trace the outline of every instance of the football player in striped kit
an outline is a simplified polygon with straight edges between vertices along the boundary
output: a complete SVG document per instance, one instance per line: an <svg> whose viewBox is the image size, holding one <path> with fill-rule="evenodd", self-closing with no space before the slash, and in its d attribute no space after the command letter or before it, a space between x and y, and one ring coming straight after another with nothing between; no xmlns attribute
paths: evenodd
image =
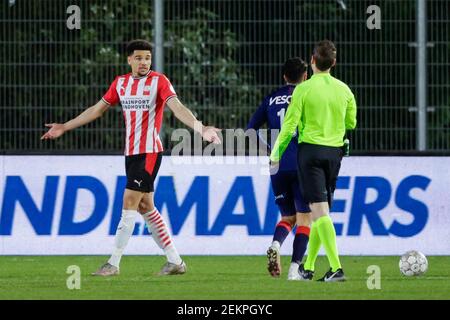
<svg viewBox="0 0 450 320"><path fill-rule="evenodd" d="M159 135L162 124L164 106L167 105L178 119L186 125L202 135L204 140L217 144L222 143L217 133L221 130L214 127L205 126L180 102L174 89L166 76L151 70L151 61L152 57L151 44L147 41L138 39L128 43L127 48L128 62L132 72L115 78L109 89L99 102L87 109L77 117L63 124L56 123L46 124L49 129L40 139L56 139L66 132L91 122L100 117L110 108L120 103L122 107L126 130L125 158L127 183L123 198L123 209L121 218L116 232L113 252L109 260L92 275L110 276L119 274L120 263L123 252L134 230L137 213L142 215L153 238L158 245L165 253L167 260L159 274L164 275L182 274L186 272L186 265L179 255L163 219L154 204L153 196L154 192L154 182L160 166L163 148Z"/></svg>

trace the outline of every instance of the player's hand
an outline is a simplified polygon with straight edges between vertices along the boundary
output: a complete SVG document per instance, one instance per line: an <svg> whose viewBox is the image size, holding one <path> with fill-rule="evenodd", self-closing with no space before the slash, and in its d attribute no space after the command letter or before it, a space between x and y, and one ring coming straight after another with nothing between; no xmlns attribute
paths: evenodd
<svg viewBox="0 0 450 320"><path fill-rule="evenodd" d="M50 124L45 124L46 127L50 128L43 136L42 134L41 140L54 139L58 138L59 137L64 134L66 130L65 129L63 124L56 123L52 123Z"/></svg>
<svg viewBox="0 0 450 320"><path fill-rule="evenodd" d="M211 142L215 144L221 144L221 141L217 133L221 131L222 130L211 126L205 126L202 131L202 135L203 139L209 142Z"/></svg>

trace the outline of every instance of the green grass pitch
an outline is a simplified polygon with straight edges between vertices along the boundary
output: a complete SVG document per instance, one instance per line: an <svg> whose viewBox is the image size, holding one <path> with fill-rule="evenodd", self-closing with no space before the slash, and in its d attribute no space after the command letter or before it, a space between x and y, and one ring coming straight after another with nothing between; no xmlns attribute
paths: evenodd
<svg viewBox="0 0 450 320"><path fill-rule="evenodd" d="M161 277L155 275L165 261L163 256L123 256L121 266L121 275L108 278L93 277L89 274L94 271L107 259L103 256L2 256L0 260L0 299L159 299L170 300L223 299L274 300L331 299L450 299L450 256L428 256L429 268L424 276L410 278L400 275L398 267L399 257L375 257L347 256L340 258L348 280L342 283L300 282L286 280L290 257L282 256L283 273L280 278L271 278L266 269L266 258L262 256L184 256L185 261L188 265L188 272L184 275ZM69 276L66 272L69 265L78 265L81 271L81 289L69 290L65 282ZM371 265L378 265L381 270L381 289L368 290L367 285L368 274L366 269ZM323 275L328 268L326 258L321 256L317 259L316 278Z"/></svg>

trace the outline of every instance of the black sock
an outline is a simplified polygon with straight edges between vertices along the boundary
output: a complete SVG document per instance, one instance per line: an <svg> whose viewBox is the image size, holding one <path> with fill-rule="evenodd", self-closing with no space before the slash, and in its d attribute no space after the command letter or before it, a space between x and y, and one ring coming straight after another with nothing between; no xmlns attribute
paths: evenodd
<svg viewBox="0 0 450 320"><path fill-rule="evenodd" d="M274 233L273 240L273 241L277 241L280 243L280 247L284 241L291 230L292 229L289 223L285 221L280 221L277 225Z"/></svg>
<svg viewBox="0 0 450 320"><path fill-rule="evenodd" d="M300 264L306 251L308 242L309 241L309 237L310 227L301 226L297 228L295 238L293 244L293 250L291 262L294 262Z"/></svg>

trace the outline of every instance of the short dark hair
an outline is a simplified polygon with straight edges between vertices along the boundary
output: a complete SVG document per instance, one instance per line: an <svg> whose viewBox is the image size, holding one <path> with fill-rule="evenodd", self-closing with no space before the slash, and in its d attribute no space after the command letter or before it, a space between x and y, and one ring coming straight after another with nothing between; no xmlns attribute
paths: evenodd
<svg viewBox="0 0 450 320"><path fill-rule="evenodd" d="M330 69L333 65L336 58L336 48L332 41L328 40L322 40L316 44L313 51L313 55L315 62L316 66L320 71L324 71Z"/></svg>
<svg viewBox="0 0 450 320"><path fill-rule="evenodd" d="M287 78L286 80L291 83L295 83L299 82L304 73L307 71L308 65L305 61L298 57L293 57L291 58L290 58L284 63L283 68L283 75Z"/></svg>
<svg viewBox="0 0 450 320"><path fill-rule="evenodd" d="M129 42L126 47L126 52L128 56L131 56L134 52L136 50L149 50L151 53L152 49L152 45L148 41L141 39L136 39Z"/></svg>

